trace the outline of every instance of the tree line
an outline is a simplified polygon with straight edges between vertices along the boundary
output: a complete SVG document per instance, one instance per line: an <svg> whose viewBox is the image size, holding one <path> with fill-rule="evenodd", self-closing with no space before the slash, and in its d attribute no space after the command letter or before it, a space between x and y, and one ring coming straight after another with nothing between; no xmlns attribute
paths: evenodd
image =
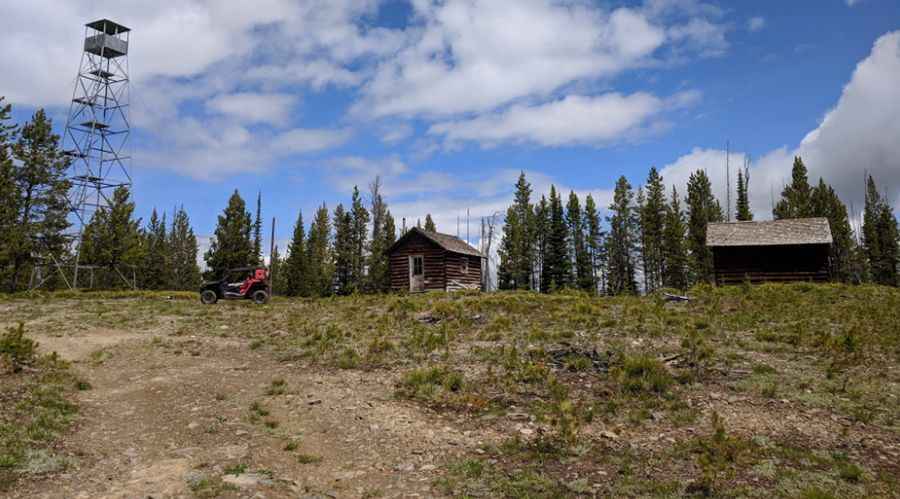
<svg viewBox="0 0 900 499"><path fill-rule="evenodd" d="M145 289L196 289L200 275L197 263L197 241L184 208L174 209L171 226L154 210L147 226L133 217L134 207L128 188L121 187L112 192L108 205L95 211L84 228L79 249L71 229L69 195L71 184L67 177L70 160L61 147L60 137L52 132L52 122L43 110L37 110L29 121L21 126L12 122L11 107L0 98L0 285L4 291L14 292L26 289L32 284L35 271L39 271L45 288L51 289L61 287L74 278L74 261L79 265L81 283L103 288L136 286Z"/></svg>
<svg viewBox="0 0 900 499"><path fill-rule="evenodd" d="M564 208L562 195L551 185L549 195L533 201L531 186L522 172L516 184L513 201L507 210L499 249L498 288L550 292L568 288L613 295L655 291L662 288L682 289L714 279L712 252L706 245L707 224L725 221L725 212L713 193L710 179L702 169L690 174L683 199L674 185L668 194L657 168L651 168L644 185L635 190L624 175L617 180L604 225L595 201L589 193L582 204L576 192L570 192ZM830 251L830 275L834 281L855 283L866 282L897 286L900 256L897 220L885 196L880 193L872 176L868 176L861 234L854 233L846 207L833 188L820 178L816 186L809 185L807 168L800 157L795 157L791 183L786 185L773 211L773 219L820 217L828 218L834 242ZM753 221L753 213L750 204L750 171L746 168L737 173L735 216L736 221Z"/></svg>
<svg viewBox="0 0 900 499"><path fill-rule="evenodd" d="M311 223L307 228L301 209L296 219L286 255L280 253L279 248L275 247L269 264L273 275L273 289L276 294L303 297L387 292L390 288L390 275L387 251L396 241L398 232L395 221L383 197L381 180L377 176L369 187L368 199L364 200L358 186L354 187L349 205L338 204L332 213L324 202L316 209ZM229 268L244 266L250 263L262 264L258 241L259 203L257 210L256 223L251 223L251 216L240 193L235 189L218 221L213 240L204 257L208 268L205 276L212 278L222 275ZM425 230L437 231L430 214L426 217Z"/></svg>

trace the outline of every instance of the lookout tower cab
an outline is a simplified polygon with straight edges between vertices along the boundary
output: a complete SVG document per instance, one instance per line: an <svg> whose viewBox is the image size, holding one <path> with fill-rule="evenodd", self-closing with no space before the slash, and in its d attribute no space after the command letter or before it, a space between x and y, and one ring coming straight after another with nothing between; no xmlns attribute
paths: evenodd
<svg viewBox="0 0 900 499"><path fill-rule="evenodd" d="M106 19L102 19L86 24L87 31L84 43L84 51L95 55L109 59L115 58L127 55L128 51L128 40L130 29L122 25Z"/></svg>

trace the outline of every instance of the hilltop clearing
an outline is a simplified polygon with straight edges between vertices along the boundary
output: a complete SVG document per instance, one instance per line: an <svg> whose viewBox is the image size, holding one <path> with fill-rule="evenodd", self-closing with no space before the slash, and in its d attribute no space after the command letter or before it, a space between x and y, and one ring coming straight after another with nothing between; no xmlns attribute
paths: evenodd
<svg viewBox="0 0 900 499"><path fill-rule="evenodd" d="M798 285L692 289L689 303L669 303L659 297L594 298L579 294L540 295L525 293L358 296L309 300L276 299L267 306L231 301L203 307L194 294L123 293L65 294L0 298L0 332L23 325L24 338L39 342L38 355L58 351L58 358L30 361L15 373L11 362L0 363L0 496L9 497L425 497L437 496L536 497L680 496L687 494L751 497L887 497L900 495L900 292L892 288Z"/></svg>

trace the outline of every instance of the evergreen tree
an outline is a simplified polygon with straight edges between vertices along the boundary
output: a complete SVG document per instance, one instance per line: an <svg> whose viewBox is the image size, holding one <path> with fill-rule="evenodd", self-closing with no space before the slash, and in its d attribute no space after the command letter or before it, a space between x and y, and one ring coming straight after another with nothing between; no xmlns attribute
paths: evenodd
<svg viewBox="0 0 900 499"><path fill-rule="evenodd" d="M256 258L254 244L251 238L252 226L250 213L246 209L246 204L236 189L229 199L228 205L218 218L218 222L208 250L204 256L208 269L206 273L206 279L218 279L230 268L243 267L255 264Z"/></svg>
<svg viewBox="0 0 900 499"><path fill-rule="evenodd" d="M663 180L655 168L651 168L648 177L646 187L646 197L639 214L640 222L645 285L647 292L651 292L659 288L662 284L664 261L663 253L664 225L666 214L666 204Z"/></svg>
<svg viewBox="0 0 900 499"><path fill-rule="evenodd" d="M498 289L503 290L511 290L518 288L515 278L515 261L516 256L515 241L515 234L518 230L519 222L514 208L511 204L507 209L503 230L503 235L498 249L499 263L497 270Z"/></svg>
<svg viewBox="0 0 900 499"><path fill-rule="evenodd" d="M571 264L569 253L569 235L560 195L556 191L555 186L551 186L549 205L549 230L547 238L547 246L544 263L544 272L547 278L547 289L551 291L558 290L566 287L570 284Z"/></svg>
<svg viewBox="0 0 900 499"><path fill-rule="evenodd" d="M689 254L689 283L710 282L713 278L713 269L712 252L706 245L707 225L712 222L721 222L724 218L721 207L712 193L711 183L704 170L699 170L691 174L687 188L688 192L687 201L688 210L687 247Z"/></svg>
<svg viewBox="0 0 900 499"><path fill-rule="evenodd" d="M158 290L165 289L170 285L169 246L165 215L160 219L155 208L152 211L148 226L144 232L144 257L141 267L141 287L145 289Z"/></svg>
<svg viewBox="0 0 900 499"><path fill-rule="evenodd" d="M854 250L853 232L849 222L847 209L832 187L827 185L821 177L819 183L813 190L811 200L813 207L813 216L828 218L833 240L830 253L830 275L833 280L844 282L852 282L855 273L853 268L852 257Z"/></svg>
<svg viewBox="0 0 900 499"><path fill-rule="evenodd" d="M358 188L354 186L351 204L350 212L352 223L351 241L353 249L351 263L350 287L349 292L361 290L364 283L367 240L367 228L370 217L368 212L363 204Z"/></svg>
<svg viewBox="0 0 900 499"><path fill-rule="evenodd" d="M508 208L503 230L503 236L498 252L500 256L500 265L498 269L498 288L503 289L531 289L533 277L532 273L533 257L533 208L530 202L531 188L522 171L517 182L514 200L513 204Z"/></svg>
<svg viewBox="0 0 900 499"><path fill-rule="evenodd" d="M608 219L610 226L609 236L606 241L608 258L608 293L612 295L627 294L637 294L638 290L635 275L634 256L637 244L638 234L638 216L635 212L633 191L626 178L622 176L618 180L615 188L613 201L609 208L610 212Z"/></svg>
<svg viewBox="0 0 900 499"><path fill-rule="evenodd" d="M261 192L258 193L256 208L256 214L253 226L253 243L255 259L255 265L262 265L263 261L262 252L262 229L261 206Z"/></svg>
<svg viewBox="0 0 900 499"><path fill-rule="evenodd" d="M12 147L15 142L18 131L16 125L11 123L11 105L3 103L4 98L0 95L0 285L4 288L10 276L10 266L13 260L13 251L11 235L15 233L16 229L19 200L19 193L15 179L16 173L12 158Z"/></svg>
<svg viewBox="0 0 900 499"><path fill-rule="evenodd" d="M188 215L183 206L174 211L171 229L168 235L169 276L170 280L168 287L173 290L195 290L201 281L200 270L197 262L198 250L198 244L196 236L190 224Z"/></svg>
<svg viewBox="0 0 900 499"><path fill-rule="evenodd" d="M425 221L424 230L431 232L437 232L436 226L432 218L430 213L427 213Z"/></svg>
<svg viewBox="0 0 900 499"><path fill-rule="evenodd" d="M736 221L753 221L753 216L749 201L749 170L745 170L743 171L739 170L737 180L737 193L736 216Z"/></svg>
<svg viewBox="0 0 900 499"><path fill-rule="evenodd" d="M389 258L387 252L397 241L397 233L394 219L389 209L387 210L385 216L385 222L382 234L383 239L382 248L384 248L386 263L387 261L386 268L381 285L381 289L388 292L391 288L391 279L389 262Z"/></svg>
<svg viewBox="0 0 900 499"><path fill-rule="evenodd" d="M334 266L332 253L330 248L331 240L331 227L328 207L324 204L317 210L312 223L307 240L308 268L310 291L313 296L327 296L332 294L334 289L333 282Z"/></svg>
<svg viewBox="0 0 900 499"><path fill-rule="evenodd" d="M41 108L34 114L31 120L23 126L12 149L15 160L12 167L12 177L19 200L16 206L15 223L4 237L8 243L7 251L12 264L11 275L8 288L11 292L20 289L27 275L27 268L41 259L58 260L67 252L67 242L64 232L69 226L68 217L69 213L67 195L70 185L65 175L69 163L59 145L59 136L52 132L52 123Z"/></svg>
<svg viewBox="0 0 900 499"><path fill-rule="evenodd" d="M343 295L352 293L355 290L352 282L353 272L352 268L353 262L354 247L353 240L353 225L352 214L346 211L340 203L335 210L334 215L334 226L335 230L334 245L334 280L336 293Z"/></svg>
<svg viewBox="0 0 900 499"><path fill-rule="evenodd" d="M385 234L388 214L387 207L381 195L381 178L377 176L370 186L372 227L369 256L368 271L368 284L365 288L371 292L386 292L389 288L390 279L387 250L389 246L386 246L388 239Z"/></svg>
<svg viewBox="0 0 900 499"><path fill-rule="evenodd" d="M270 270L270 276L273 295L286 295L288 283L286 273L286 261L280 254L277 244L273 249L273 253L270 257L270 262L269 266Z"/></svg>
<svg viewBox="0 0 900 499"><path fill-rule="evenodd" d="M604 239L606 233L602 230L600 218L595 202L592 196L589 193L586 198L584 216L586 244L591 272L591 290L594 294L599 290L602 273L606 260Z"/></svg>
<svg viewBox="0 0 900 499"><path fill-rule="evenodd" d="M546 197L542 195L539 203L534 206L533 217L533 227L534 273L536 277L536 282L534 288L543 293L549 292L549 284L551 280L547 271L546 261L549 240L550 224L550 208Z"/></svg>
<svg viewBox="0 0 900 499"><path fill-rule="evenodd" d="M570 191L566 212L566 221L571 242L570 246L572 269L571 281L580 289L591 292L593 285L593 278L590 260L585 240L585 223L579 200L574 191Z"/></svg>
<svg viewBox="0 0 900 499"><path fill-rule="evenodd" d="M663 286L679 289L685 289L688 283L687 274L687 264L688 260L685 245L685 232L684 215L681 209L677 190L673 185L671 202L666 206L666 214L663 238Z"/></svg>
<svg viewBox="0 0 900 499"><path fill-rule="evenodd" d="M108 205L95 212L92 218L84 229L80 251L81 263L102 267L106 270L94 283L101 287L131 287L132 270L146 261L139 219L132 218L135 206L131 199L129 189L123 186L116 188Z"/></svg>
<svg viewBox="0 0 900 499"><path fill-rule="evenodd" d="M300 211L294 227L291 241L288 247L288 254L285 259L283 272L281 272L284 277L285 283L284 295L292 296L307 296L309 293L308 279L309 275L307 266L308 256L306 249L306 238L302 212Z"/></svg>
<svg viewBox="0 0 900 499"><path fill-rule="evenodd" d="M896 219L890 206L878 191L873 178L870 174L867 178L867 185L863 223L864 249L868 262L872 281L878 284L898 286L897 274L898 255L898 229Z"/></svg>
<svg viewBox="0 0 900 499"><path fill-rule="evenodd" d="M781 219L804 218L813 216L812 195L812 190L808 181L808 174L807 169L801 158L798 156L794 158L792 170L792 182L784 188L781 199L776 205L773 211L773 215L776 220Z"/></svg>

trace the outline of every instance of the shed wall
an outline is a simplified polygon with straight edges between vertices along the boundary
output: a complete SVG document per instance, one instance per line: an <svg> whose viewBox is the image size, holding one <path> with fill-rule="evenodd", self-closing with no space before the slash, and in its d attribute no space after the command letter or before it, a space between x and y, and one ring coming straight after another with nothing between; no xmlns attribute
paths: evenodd
<svg viewBox="0 0 900 499"><path fill-rule="evenodd" d="M827 281L829 277L829 245L799 245L795 246L712 247L717 284L729 284L743 282L748 279L752 282L781 281Z"/></svg>
<svg viewBox="0 0 900 499"><path fill-rule="evenodd" d="M444 270L445 250L429 240L419 235L413 235L393 250L389 256L391 279L391 289L397 291L409 291L409 256L414 255L423 255L424 271L424 284L426 290L445 290Z"/></svg>

